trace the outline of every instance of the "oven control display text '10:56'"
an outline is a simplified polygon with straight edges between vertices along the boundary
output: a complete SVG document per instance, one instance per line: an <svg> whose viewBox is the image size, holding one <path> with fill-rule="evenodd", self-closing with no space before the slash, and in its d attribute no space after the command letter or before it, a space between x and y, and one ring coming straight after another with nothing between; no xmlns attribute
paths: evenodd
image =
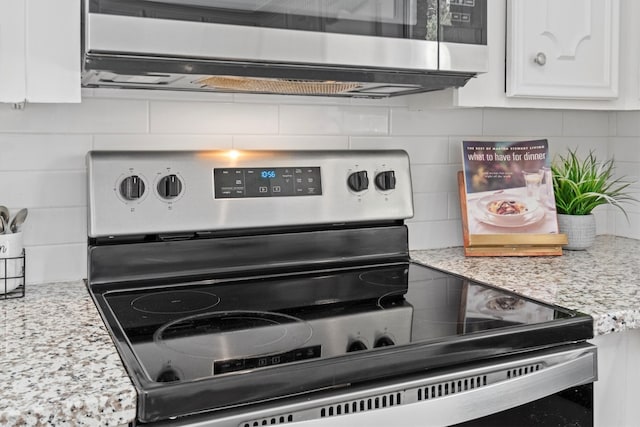
<svg viewBox="0 0 640 427"><path fill-rule="evenodd" d="M215 199L234 198L275 197L304 196L315 196L322 195L320 167L278 167L276 168L215 168L213 172Z"/></svg>

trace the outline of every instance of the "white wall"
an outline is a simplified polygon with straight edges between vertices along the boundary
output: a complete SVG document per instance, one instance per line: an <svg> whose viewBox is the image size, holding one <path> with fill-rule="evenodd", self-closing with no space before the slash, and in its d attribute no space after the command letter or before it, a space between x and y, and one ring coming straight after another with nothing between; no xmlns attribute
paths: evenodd
<svg viewBox="0 0 640 427"><path fill-rule="evenodd" d="M640 199L640 112L634 111L632 112L624 112L612 113L611 124L611 136L609 140L609 154L616 160L616 170L619 176L625 176L637 182L630 187L635 194L636 199ZM612 209L613 234L640 239L640 204L636 203L625 206L628 215L627 219L623 213L616 209Z"/></svg>
<svg viewBox="0 0 640 427"><path fill-rule="evenodd" d="M23 111L12 110L6 105L0 105L0 201L13 210L26 206L31 213L24 228L28 259L27 278L29 284L86 278L86 178L84 156L90 149L311 149L404 148L411 156L416 217L409 221L411 249L447 247L461 244L461 231L455 171L461 170L460 143L463 139L487 139L506 140L533 138L549 138L552 153L578 145L581 150L595 149L598 155L607 155L610 147L626 173L637 175L640 168L640 113L582 112L578 111L433 108L417 111L408 97L385 100L358 100L275 96L150 93L136 91L85 90L82 104L28 104ZM608 218L606 208L598 214L598 232L640 236L640 212L636 209L631 216L631 226Z"/></svg>

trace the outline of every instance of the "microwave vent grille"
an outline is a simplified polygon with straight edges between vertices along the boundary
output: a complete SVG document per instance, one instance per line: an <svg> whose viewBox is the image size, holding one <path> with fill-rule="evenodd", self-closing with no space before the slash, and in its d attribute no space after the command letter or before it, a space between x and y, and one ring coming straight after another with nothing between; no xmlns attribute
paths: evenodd
<svg viewBox="0 0 640 427"><path fill-rule="evenodd" d="M332 95L350 92L362 88L361 84L354 82L324 81L306 80L284 79L254 78L227 76L212 76L201 79L197 83L220 90L224 90L257 93L289 94L296 95Z"/></svg>

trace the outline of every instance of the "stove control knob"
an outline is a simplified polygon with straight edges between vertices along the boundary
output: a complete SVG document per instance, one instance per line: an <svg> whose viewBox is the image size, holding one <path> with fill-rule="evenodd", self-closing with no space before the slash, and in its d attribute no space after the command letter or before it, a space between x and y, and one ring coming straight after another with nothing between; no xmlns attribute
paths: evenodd
<svg viewBox="0 0 640 427"><path fill-rule="evenodd" d="M384 171L377 174L375 178L375 184L378 189L384 191L395 189L396 185L396 181L395 174L393 170L389 171Z"/></svg>
<svg viewBox="0 0 640 427"><path fill-rule="evenodd" d="M165 199L172 199L178 196L182 190L182 181L174 174L164 176L160 179L157 186L157 190L160 196Z"/></svg>
<svg viewBox="0 0 640 427"><path fill-rule="evenodd" d="M123 179L120 185L120 193L124 199L131 201L141 198L145 191L145 185L143 181L139 176L135 175L131 175Z"/></svg>
<svg viewBox="0 0 640 427"><path fill-rule="evenodd" d="M356 192L360 192L366 190L369 185L369 181L368 176L366 171L358 171L349 175L347 182L350 189Z"/></svg>
<svg viewBox="0 0 640 427"><path fill-rule="evenodd" d="M393 346L395 344L392 339L387 336L381 336L375 343L374 347L378 348L379 347Z"/></svg>
<svg viewBox="0 0 640 427"><path fill-rule="evenodd" d="M366 350L367 346L361 341L359 340L355 340L357 341L353 341L349 346L348 345L347 352L352 352Z"/></svg>

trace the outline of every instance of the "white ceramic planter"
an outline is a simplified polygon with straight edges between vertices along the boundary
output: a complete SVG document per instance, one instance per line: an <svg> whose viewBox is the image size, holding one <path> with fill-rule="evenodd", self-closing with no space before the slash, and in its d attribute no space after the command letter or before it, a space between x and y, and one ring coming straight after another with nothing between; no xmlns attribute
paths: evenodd
<svg viewBox="0 0 640 427"><path fill-rule="evenodd" d="M558 220L559 232L567 235L568 241L568 244L562 248L569 250L584 250L592 246L596 235L596 223L594 214L582 215L572 215L558 214L557 216Z"/></svg>

